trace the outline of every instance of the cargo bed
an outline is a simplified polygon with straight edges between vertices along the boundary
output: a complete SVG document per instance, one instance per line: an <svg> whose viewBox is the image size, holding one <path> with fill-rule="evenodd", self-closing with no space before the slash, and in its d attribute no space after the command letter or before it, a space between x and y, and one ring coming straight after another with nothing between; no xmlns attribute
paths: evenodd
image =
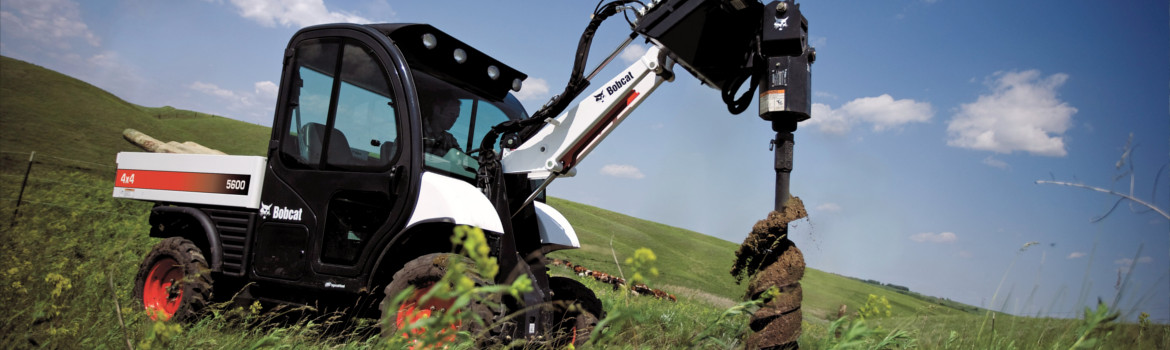
<svg viewBox="0 0 1170 350"><path fill-rule="evenodd" d="M150 201L214 205L258 209L266 164L266 158L257 156L123 152L117 154L117 168L113 197Z"/></svg>

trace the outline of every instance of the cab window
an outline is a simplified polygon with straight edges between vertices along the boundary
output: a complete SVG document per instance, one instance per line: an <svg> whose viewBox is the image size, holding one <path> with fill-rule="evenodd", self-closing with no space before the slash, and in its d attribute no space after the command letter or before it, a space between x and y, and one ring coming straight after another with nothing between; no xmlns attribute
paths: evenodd
<svg viewBox="0 0 1170 350"><path fill-rule="evenodd" d="M326 38L302 41L297 47L289 113L286 117L288 127L282 141L281 158L292 167L319 169L339 169L376 171L389 167L397 153L398 129L393 96L385 71L370 49L352 39Z"/></svg>
<svg viewBox="0 0 1170 350"><path fill-rule="evenodd" d="M503 101L487 99L415 69L414 75L419 91L420 114L422 118L424 162L428 170L434 171L466 179L473 179L479 166L476 158L483 136L494 126L507 120L527 118L519 102L510 95ZM492 147L498 152L499 148L498 143Z"/></svg>

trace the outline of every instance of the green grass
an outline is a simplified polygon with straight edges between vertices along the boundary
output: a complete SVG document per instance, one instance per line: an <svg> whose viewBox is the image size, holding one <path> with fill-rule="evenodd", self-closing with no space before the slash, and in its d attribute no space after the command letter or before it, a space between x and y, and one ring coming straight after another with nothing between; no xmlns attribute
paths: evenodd
<svg viewBox="0 0 1170 350"><path fill-rule="evenodd" d="M222 117L165 107L149 108L132 104L89 84L41 67L7 57L0 57L0 110L0 150L11 152L36 152L59 157L95 161L113 160L112 155L119 151L140 151L122 138L120 133L127 128L134 128L163 141L194 141L230 154L263 155L269 138L269 128Z"/></svg>
<svg viewBox="0 0 1170 350"><path fill-rule="evenodd" d="M332 327L338 320L330 315L275 317L285 311L236 309L224 305L196 323L178 326L151 322L130 299L131 284L141 258L157 240L147 237L149 203L111 198L114 154L137 150L121 139L121 129L132 127L163 140L193 141L234 154L263 154L270 133L267 128L195 112L135 106L90 85L17 60L0 57L0 152L0 254L0 348L123 348L128 340L137 348L251 348L286 347L361 349L379 348L377 336L370 335L370 323ZM582 282L596 291L612 317L594 348L736 348L748 333L746 315L725 315L739 301L745 286L735 284L728 272L737 244L683 230L556 198L549 200L574 224L584 248L552 254L602 271L617 273L609 241L620 262L642 246L654 250L661 275L650 278L650 285L680 296L677 303L629 295L588 279ZM994 327L985 312L969 312L975 308L934 298L903 294L893 289L808 268L804 281L804 333L800 344L807 349L846 348L831 329L838 305L846 303L851 315L865 303L869 294L888 297L893 317L869 319L866 330L844 326L860 337L856 348L873 348L888 334L901 330L921 349L962 348L1069 349L1083 333L1101 341L1095 349L1156 349L1170 347L1170 326L1108 323L1109 331L1084 333L1085 320L1017 317L996 313ZM27 151L39 152L15 225L10 226L27 160ZM572 275L567 269L553 267L554 275ZM119 326L117 304L127 325ZM454 348L473 348L467 343ZM622 266L627 277L633 272Z"/></svg>
<svg viewBox="0 0 1170 350"><path fill-rule="evenodd" d="M691 231L643 220L606 210L557 198L550 198L548 203L562 212L573 225L582 243L582 249L553 252L550 256L564 259L615 275L619 273L613 258L615 251L619 262L623 262L622 271L629 277L629 268L623 261L639 247L651 248L657 256L660 276L651 280L650 286L670 290L675 287L694 289L735 302L741 301L747 285L737 285L729 272L737 244ZM835 317L839 305L846 303L848 310L854 311L864 304L869 294L886 295L897 313L922 313L930 315L956 315L969 313L958 308L959 304L941 303L900 293L892 288L865 283L854 279L809 268L803 280L805 318L814 318L826 321ZM614 242L612 252L610 246L611 236ZM965 306L968 310L976 308Z"/></svg>
<svg viewBox="0 0 1170 350"><path fill-rule="evenodd" d="M746 286L737 285L729 272L737 244L691 231L639 219L594 207L556 198L550 198L547 203L560 211L572 223L582 245L581 249L555 252L550 255L615 275L619 273L615 265L613 252L617 253L617 260L622 262L639 248L644 247L652 249L658 259L659 278L650 277L650 285L655 286L665 285L691 288L722 297L737 301L742 297ZM623 266L623 272L630 277L629 266ZM610 245L611 237L613 241L612 251Z"/></svg>

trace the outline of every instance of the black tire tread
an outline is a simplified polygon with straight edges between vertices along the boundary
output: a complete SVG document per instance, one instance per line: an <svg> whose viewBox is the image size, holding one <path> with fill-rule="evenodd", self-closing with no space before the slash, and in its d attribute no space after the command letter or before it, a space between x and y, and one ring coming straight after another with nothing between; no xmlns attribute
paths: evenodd
<svg viewBox="0 0 1170 350"><path fill-rule="evenodd" d="M599 319L604 318L605 314L602 302L598 299L593 291L578 281L565 277L554 276L549 278L549 283L554 303L554 316L556 320L556 331L566 336L575 328L577 334L573 346L581 346L586 343L597 324ZM558 348L562 347L567 344L557 344ZM577 308L569 308L570 304Z"/></svg>
<svg viewBox="0 0 1170 350"><path fill-rule="evenodd" d="M191 241L182 237L169 237L157 243L145 257L137 272L132 296L138 306L145 309L143 304L144 284L155 262L161 258L169 256L183 266L184 273L183 286L183 298L177 311L171 320L182 322L192 321L205 309L212 297L213 287L213 282L209 265L200 248Z"/></svg>
<svg viewBox="0 0 1170 350"><path fill-rule="evenodd" d="M486 285L475 271L475 267L470 260L457 254L443 253L433 253L418 257L410 261L394 274L392 281L384 288L385 296L378 308L381 312L380 329L381 338L387 340L398 333L397 317L397 305L392 305L395 297L409 286L438 282L444 276L451 265L457 261L461 261L468 265L467 274L478 286ZM483 302L475 300L468 307L480 317L486 325L490 325L493 315L492 310ZM483 325L473 322L464 322L461 328L475 334L484 329Z"/></svg>

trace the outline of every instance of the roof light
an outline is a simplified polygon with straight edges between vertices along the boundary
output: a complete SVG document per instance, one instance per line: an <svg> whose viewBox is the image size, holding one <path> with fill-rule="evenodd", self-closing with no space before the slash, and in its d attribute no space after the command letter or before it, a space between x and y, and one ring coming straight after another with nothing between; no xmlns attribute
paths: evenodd
<svg viewBox="0 0 1170 350"><path fill-rule="evenodd" d="M453 56L456 62L461 64L467 61L467 57L466 53L463 49L457 48L454 51Z"/></svg>
<svg viewBox="0 0 1170 350"><path fill-rule="evenodd" d="M434 49L437 45L437 39L434 35L430 33L425 33L427 34L422 35L422 40L423 44L426 49Z"/></svg>
<svg viewBox="0 0 1170 350"><path fill-rule="evenodd" d="M500 72L498 68L494 65L490 65L487 69L487 73L489 78L493 80L497 80L500 76Z"/></svg>
<svg viewBox="0 0 1170 350"><path fill-rule="evenodd" d="M521 90L522 84L522 80L518 78L514 80L512 84L512 90L518 92Z"/></svg>

